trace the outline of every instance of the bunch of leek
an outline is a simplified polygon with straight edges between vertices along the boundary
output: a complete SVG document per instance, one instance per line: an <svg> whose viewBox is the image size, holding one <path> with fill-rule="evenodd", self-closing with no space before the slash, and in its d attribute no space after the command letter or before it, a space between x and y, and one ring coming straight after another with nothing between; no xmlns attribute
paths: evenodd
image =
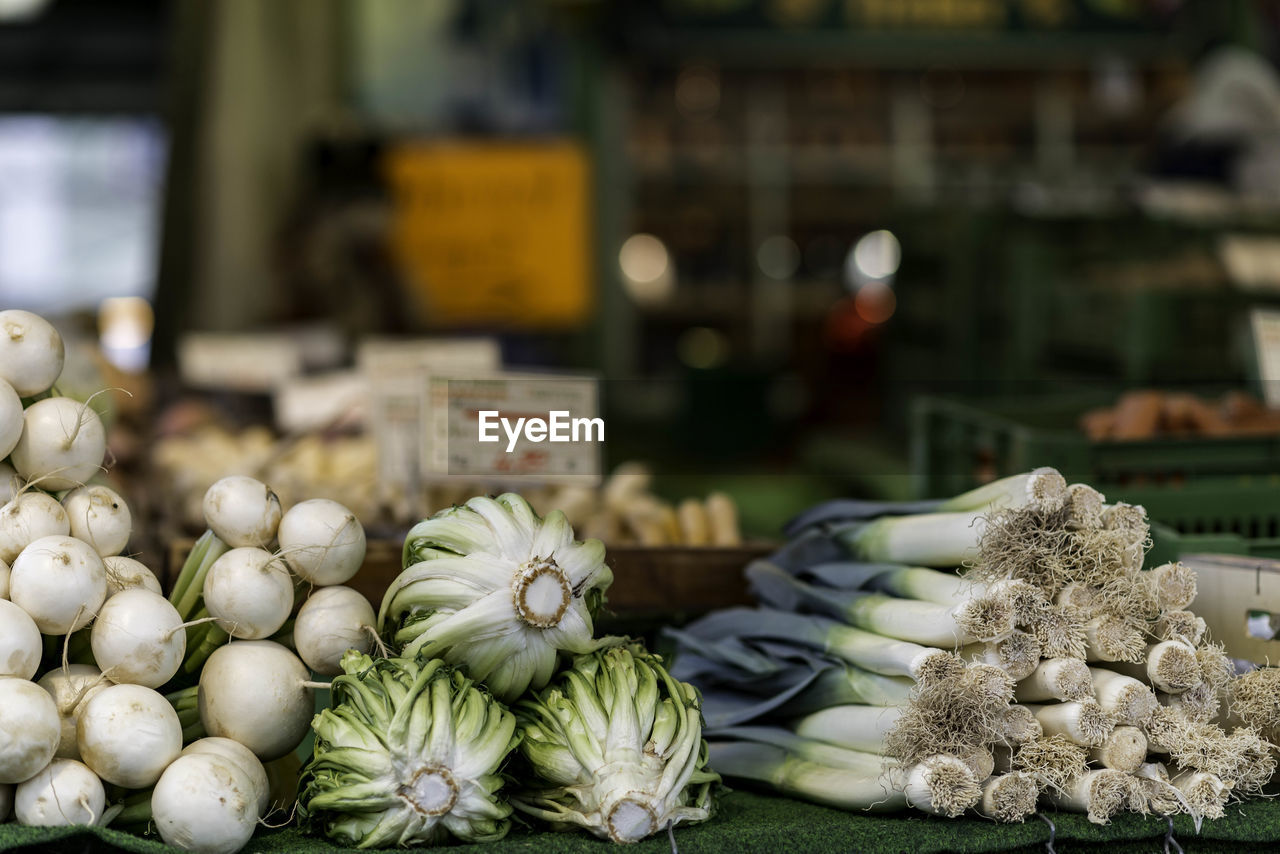
<svg viewBox="0 0 1280 854"><path fill-rule="evenodd" d="M1188 811L1195 817L1220 815L1227 796L1256 792L1277 767L1267 742L1248 726L1229 733L1213 722L1235 679L1222 649L1204 640L1204 622L1185 609L1195 595L1195 576L1178 563L1143 571L1148 528L1142 507L1105 504L1102 494L1084 484L1069 485L1056 471L1040 468L946 501L905 504L836 501L805 514L787 529L792 539L769 558L746 569L752 590L770 610L719 612L671 634L680 647L675 673L704 687L713 758L723 759L722 772L832 804L834 798L803 784L795 769L850 785L837 804L851 808L900 803L952 813L970 806L1001 820L1019 820L1030 811L1041 789L1060 808L1080 810L1102 823L1118 810ZM980 782L981 800L955 774L946 796L925 798L908 793L909 777L940 757L963 762ZM1275 732L1277 684L1268 674L1236 689L1236 711L1248 724ZM868 754L880 757L881 777L868 776Z"/></svg>
<svg viewBox="0 0 1280 854"><path fill-rule="evenodd" d="M403 548L404 570L386 592L379 618L381 629L409 658L421 654L462 667L506 703L517 699L528 687L541 688L553 677L559 652L586 654L604 642L593 638L593 619L613 578L599 540L576 542L565 516L557 510L540 519L521 496L506 493L494 499L480 496L434 515L410 529Z"/></svg>
<svg viewBox="0 0 1280 854"><path fill-rule="evenodd" d="M531 773L511 799L518 810L557 825L584 827L597 836L619 842L633 842L677 823L703 821L712 815L712 788L720 778L708 768L698 694L692 686L672 678L658 657L633 644L618 646L580 656L548 687L514 705L522 738L519 749Z"/></svg>
<svg viewBox="0 0 1280 854"><path fill-rule="evenodd" d="M512 807L503 800L501 768L519 740L514 716L471 679L437 659L374 659L350 650L341 661L344 673L332 681L333 705L315 717L316 747L301 776L298 809L303 819L344 845L366 848L440 843L450 836L469 842L497 841L507 834Z"/></svg>

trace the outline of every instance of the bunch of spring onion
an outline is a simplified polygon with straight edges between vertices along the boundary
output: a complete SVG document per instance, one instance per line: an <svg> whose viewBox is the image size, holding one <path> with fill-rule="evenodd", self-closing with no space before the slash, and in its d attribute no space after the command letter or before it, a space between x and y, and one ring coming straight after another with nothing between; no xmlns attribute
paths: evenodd
<svg viewBox="0 0 1280 854"><path fill-rule="evenodd" d="M505 834L511 809L559 826L578 826L604 838L626 843L711 815L711 788L719 779L707 769L699 698L694 688L671 677L658 657L620 638L595 638L594 619L612 577L599 541L577 542L561 512L540 519L519 495L507 494L494 498L476 497L412 528L404 546L404 570L385 595L381 618L383 634L392 641L396 657L374 661L350 652L334 685L334 707L316 718L317 750L305 773L301 807L313 825L337 840L362 847L439 841L449 836L465 841L491 840ZM506 762L518 742L518 785L507 785Z"/></svg>
<svg viewBox="0 0 1280 854"><path fill-rule="evenodd" d="M748 581L765 608L723 611L672 633L681 650L676 673L704 688L712 761L727 776L753 780L797 795L852 808L907 806L953 815L970 808L1002 820L1020 820L1042 803L1084 812L1100 823L1119 811L1188 812L1198 819L1219 816L1229 798L1256 794L1275 771L1260 694L1279 708L1271 675L1259 677L1239 716L1244 724L1229 732L1214 722L1235 681L1232 662L1205 637L1205 623L1186 609L1195 595L1195 575L1178 563L1143 570L1148 531L1143 508L1105 502L1097 491L1042 468L942 502L895 504L843 501L813 509L788 528L793 538L768 559L747 567ZM1013 614L1007 624L995 619L1001 601Z"/></svg>

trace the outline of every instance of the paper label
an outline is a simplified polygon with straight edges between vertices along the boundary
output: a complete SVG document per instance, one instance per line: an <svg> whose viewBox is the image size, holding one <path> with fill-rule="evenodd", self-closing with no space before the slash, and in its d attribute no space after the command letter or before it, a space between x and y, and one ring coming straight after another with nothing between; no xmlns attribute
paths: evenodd
<svg viewBox="0 0 1280 854"><path fill-rule="evenodd" d="M594 377L509 373L468 378L433 376L427 380L428 429L423 434L423 454L429 476L467 476L480 481L530 483L599 483L601 455L606 430L599 412L598 382Z"/></svg>
<svg viewBox="0 0 1280 854"><path fill-rule="evenodd" d="M1259 375L1261 382L1264 401L1270 409L1280 408L1280 310L1256 308L1251 311L1250 316Z"/></svg>

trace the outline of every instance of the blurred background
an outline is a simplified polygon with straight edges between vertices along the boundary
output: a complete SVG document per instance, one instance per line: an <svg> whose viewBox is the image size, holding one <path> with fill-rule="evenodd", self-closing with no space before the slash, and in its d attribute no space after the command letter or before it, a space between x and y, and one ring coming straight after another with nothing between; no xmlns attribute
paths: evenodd
<svg viewBox="0 0 1280 854"><path fill-rule="evenodd" d="M951 494L1004 474L1046 464L1148 509L1157 521L1230 552L1280 547L1280 412L1280 238L1280 3L1273 0L433 0L0 0L0 307L32 309L54 320L70 344L61 392L94 399L111 424L112 475L153 523L160 544L198 525L203 488L229 471L257 473L290 497L338 497L387 532L489 484L433 468L420 439L433 418L423 376L550 371L595 377L607 430L604 471L633 460L647 490L669 500L721 490L733 497L747 538L774 537L789 515L827 496L902 498ZM606 519L605 537L642 536Z"/></svg>

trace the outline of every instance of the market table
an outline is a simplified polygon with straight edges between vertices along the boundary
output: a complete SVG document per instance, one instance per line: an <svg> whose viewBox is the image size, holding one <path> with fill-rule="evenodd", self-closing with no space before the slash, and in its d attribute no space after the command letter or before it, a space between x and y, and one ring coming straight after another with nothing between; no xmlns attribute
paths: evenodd
<svg viewBox="0 0 1280 854"><path fill-rule="evenodd" d="M738 790L723 796L717 816L703 825L678 828L675 838L680 854L828 852L857 852L861 854L940 854L944 852L1045 852L1053 834L1053 850L1059 854L1104 848L1110 854L1178 851L1174 846L1166 847L1168 820L1123 813L1106 826L1091 825L1082 815L1046 812L1054 827L1034 816L1021 825L997 825L979 818L944 819L905 813L881 816L857 815L779 797ZM1189 817L1177 816L1173 822L1174 841L1186 852L1280 851L1280 802L1257 801L1228 808L1225 818L1205 822L1198 836ZM154 838L143 838L110 829L32 828L1 825L0 850L21 849L28 852L123 851L147 854L176 851ZM498 854L509 852L604 852L614 845L582 833L549 833L515 830L503 841L489 844L448 846L447 851ZM303 835L297 828L260 832L244 850L244 854L309 854L339 850L322 839ZM672 846L665 833L624 849L631 854L669 854Z"/></svg>

